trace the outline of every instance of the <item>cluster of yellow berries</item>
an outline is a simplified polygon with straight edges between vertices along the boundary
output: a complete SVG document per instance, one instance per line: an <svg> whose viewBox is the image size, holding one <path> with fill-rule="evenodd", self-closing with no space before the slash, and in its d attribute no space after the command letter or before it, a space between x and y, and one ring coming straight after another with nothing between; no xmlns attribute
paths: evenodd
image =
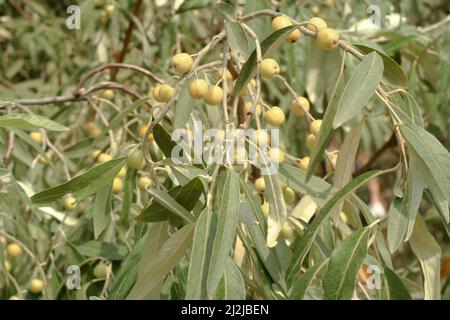
<svg viewBox="0 0 450 320"><path fill-rule="evenodd" d="M97 8L105 7L100 16L100 22L102 23L106 23L112 16L115 10L115 5L111 3L105 5L106 0L95 0L94 2L94 6Z"/></svg>
<svg viewBox="0 0 450 320"><path fill-rule="evenodd" d="M318 119L311 121L309 128L310 133L307 137L306 144L309 150L311 150L314 146L322 124L322 120ZM299 160L298 166L301 170L306 171L307 171L309 165L310 159L311 158L307 156Z"/></svg>

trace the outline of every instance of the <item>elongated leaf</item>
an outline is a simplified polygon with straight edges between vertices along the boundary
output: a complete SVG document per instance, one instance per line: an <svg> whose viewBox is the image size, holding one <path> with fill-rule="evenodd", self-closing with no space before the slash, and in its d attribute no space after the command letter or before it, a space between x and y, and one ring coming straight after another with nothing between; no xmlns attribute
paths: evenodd
<svg viewBox="0 0 450 320"><path fill-rule="evenodd" d="M199 9L206 7L211 1L212 0L187 0L189 1L184 1L181 5L177 10L176 13L179 14L187 12L192 10Z"/></svg>
<svg viewBox="0 0 450 320"><path fill-rule="evenodd" d="M75 245L76 249L83 255L89 257L102 257L109 260L123 260L126 256L128 250L124 247L115 245L110 243L91 240L93 241L88 241L81 244Z"/></svg>
<svg viewBox="0 0 450 320"><path fill-rule="evenodd" d="M221 284L217 290L216 298L222 300L245 300L246 294L244 281L241 273L239 269L231 258L232 257L227 257L225 261L225 270L223 280Z"/></svg>
<svg viewBox="0 0 450 320"><path fill-rule="evenodd" d="M315 171L320 162L332 136L333 130L333 123L337 110L339 101L344 89L344 71L345 59L346 55L344 51L341 64L338 78L332 94L328 103L328 105L323 118L321 128L316 140L313 150L311 152L310 160L306 176L307 182Z"/></svg>
<svg viewBox="0 0 450 320"><path fill-rule="evenodd" d="M400 198L395 198L392 202L388 211L387 232L387 237L389 249L391 253L395 252L401 244L404 241L408 226L408 213L404 203L404 199Z"/></svg>
<svg viewBox="0 0 450 320"><path fill-rule="evenodd" d="M120 157L96 166L90 169L85 173L74 178L69 181L55 187L50 188L38 193L31 197L32 202L36 204L47 203L58 199L67 194L76 192L93 184L96 184L96 191L100 190L104 186L111 182L112 180L103 179L106 176L111 176L115 177L120 170L125 161L126 157Z"/></svg>
<svg viewBox="0 0 450 320"><path fill-rule="evenodd" d="M276 31L271 34L260 43L261 49L261 53L263 58L268 55L279 47L283 43L285 39L291 31L298 27L295 26L289 26L282 29ZM235 84L234 91L235 93L239 93L247 84L254 76L256 71L257 62L256 55L256 48L243 66Z"/></svg>
<svg viewBox="0 0 450 320"><path fill-rule="evenodd" d="M223 1L219 1L216 6L217 10L229 21L235 21L235 11L232 5Z"/></svg>
<svg viewBox="0 0 450 320"><path fill-rule="evenodd" d="M29 114L9 114L0 116L0 127L13 128L31 129L36 128L42 128L53 131L64 131L68 130L68 128L45 117L37 115Z"/></svg>
<svg viewBox="0 0 450 320"><path fill-rule="evenodd" d="M418 215L416 221L413 233L410 239L411 250L413 251L420 263L424 280L424 300L440 300L440 270L441 250L439 245L430 232L429 232L421 215Z"/></svg>
<svg viewBox="0 0 450 320"><path fill-rule="evenodd" d="M156 201L161 205L174 214L182 218L186 221L191 223L195 221L195 217L192 213L188 211L172 197L164 191L156 189L150 189L148 191L154 199Z"/></svg>
<svg viewBox="0 0 450 320"><path fill-rule="evenodd" d="M225 21L225 30L227 39L231 49L233 51L236 53L237 57L241 58L245 60L249 57L249 41L245 32L242 26L237 22Z"/></svg>
<svg viewBox="0 0 450 320"><path fill-rule="evenodd" d="M308 269L305 273L298 274L293 282L293 284L289 298L292 300L302 300L305 296L306 292L314 279L319 273L328 263L330 259L325 259L320 263L316 264Z"/></svg>
<svg viewBox="0 0 450 320"><path fill-rule="evenodd" d="M176 142L172 140L171 136L161 125L157 124L154 128L153 130L154 138L156 143L162 151L167 158L171 158L172 149L176 146Z"/></svg>
<svg viewBox="0 0 450 320"><path fill-rule="evenodd" d="M157 287L164 278L179 262L184 255L187 248L191 245L194 232L195 224L187 224L176 232L172 237L167 240L155 256L149 257L151 262L147 264L145 269L138 275L138 279L142 279L136 282L128 296L127 299L142 299L156 287Z"/></svg>
<svg viewBox="0 0 450 320"><path fill-rule="evenodd" d="M224 269L225 259L231 249L234 242L239 213L239 181L236 173L232 170L225 170L220 173L226 175L225 185L221 186L218 186L218 194L220 194L220 198L216 198L216 201L220 201L220 205L217 214L218 217L217 228L214 240L207 281L207 290L209 298L213 296L218 286L223 275Z"/></svg>
<svg viewBox="0 0 450 320"><path fill-rule="evenodd" d="M111 184L102 189L96 194L92 210L93 220L94 236L96 240L105 229L109 223L111 219L110 211L111 209Z"/></svg>
<svg viewBox="0 0 450 320"><path fill-rule="evenodd" d="M385 279L384 284L385 286L383 292L383 298L390 300L411 300L411 296L409 292L398 275L394 271L387 267L384 267L384 277Z"/></svg>
<svg viewBox="0 0 450 320"><path fill-rule="evenodd" d="M291 264L288 270L288 280L290 283L297 273L306 255L314 240L319 228L324 220L329 217L331 210L348 196L371 179L389 171L384 171L374 170L363 174L348 183L333 196L320 210L313 221L309 226L296 247L294 255L294 260Z"/></svg>
<svg viewBox="0 0 450 320"><path fill-rule="evenodd" d="M332 253L327 273L324 280L324 288L325 292L324 299L331 300L347 300L351 298L354 290L357 275L360 267L364 259L367 255L367 249L370 232L370 227L364 227L354 232L338 245Z"/></svg>
<svg viewBox="0 0 450 320"><path fill-rule="evenodd" d="M340 127L343 123L349 120L361 112L361 111L375 92L383 73L383 61L377 53L373 52L365 57L359 64L354 71L350 79L346 85L343 93L339 102L338 109L333 123L333 127L336 128Z"/></svg>
<svg viewBox="0 0 450 320"><path fill-rule="evenodd" d="M279 179L277 175L265 175L264 177L266 192L265 191L269 204L268 230L267 233L267 246L270 248L276 246L277 242L277 238L287 218L287 211L282 189L280 185Z"/></svg>

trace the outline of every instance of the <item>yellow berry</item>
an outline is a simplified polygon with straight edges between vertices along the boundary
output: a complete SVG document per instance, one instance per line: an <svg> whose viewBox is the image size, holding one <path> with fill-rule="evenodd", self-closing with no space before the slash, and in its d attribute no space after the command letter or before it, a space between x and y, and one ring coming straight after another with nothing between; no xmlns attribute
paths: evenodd
<svg viewBox="0 0 450 320"><path fill-rule="evenodd" d="M285 117L284 113L282 109L276 106L274 106L269 109L265 114L265 121L276 128L285 122Z"/></svg>
<svg viewBox="0 0 450 320"><path fill-rule="evenodd" d="M189 93L192 98L197 99L203 98L207 93L208 91L208 84L205 80L201 79L198 79L191 81L188 88Z"/></svg>
<svg viewBox="0 0 450 320"><path fill-rule="evenodd" d="M312 151L316 143L316 136L312 134L309 134L307 137L306 141L306 145L308 149L308 150Z"/></svg>
<svg viewBox="0 0 450 320"><path fill-rule="evenodd" d="M320 131L321 126L322 124L322 120L313 120L310 124L309 129L312 134L317 137Z"/></svg>
<svg viewBox="0 0 450 320"><path fill-rule="evenodd" d="M104 153L100 153L97 158L97 162L100 163L104 163L109 161L112 160L112 156L108 154Z"/></svg>
<svg viewBox="0 0 450 320"><path fill-rule="evenodd" d="M155 100L160 102L162 101L160 95L160 90L162 86L161 84L157 84L153 89L152 91L152 95Z"/></svg>
<svg viewBox="0 0 450 320"><path fill-rule="evenodd" d="M339 39L339 33L333 29L329 28L324 28L319 31L317 35L317 44L321 49L326 50L333 50L337 48L337 43Z"/></svg>
<svg viewBox="0 0 450 320"><path fill-rule="evenodd" d="M193 61L190 55L186 53L178 53L173 56L172 61L172 66L178 74L184 74L188 72L191 68L193 64Z"/></svg>
<svg viewBox="0 0 450 320"><path fill-rule="evenodd" d="M159 89L159 93L158 91L159 97L161 102L166 102L170 101L175 94L175 89L171 86L163 83Z"/></svg>
<svg viewBox="0 0 450 320"><path fill-rule="evenodd" d="M30 133L30 137L34 142L38 144L42 144L43 138L41 133L37 131Z"/></svg>
<svg viewBox="0 0 450 320"><path fill-rule="evenodd" d="M309 164L310 159L309 157L305 157L301 159L298 165L301 170L306 171L307 171Z"/></svg>
<svg viewBox="0 0 450 320"><path fill-rule="evenodd" d="M12 257L16 257L21 255L22 253L22 249L20 245L16 243L11 243L6 247L6 251L7 255L11 256Z"/></svg>
<svg viewBox="0 0 450 320"><path fill-rule="evenodd" d="M285 159L285 155L283 151L278 148L273 148L268 151L268 155L271 159L274 162L280 164L278 163L283 163Z"/></svg>
<svg viewBox="0 0 450 320"><path fill-rule="evenodd" d="M112 16L113 13L115 9L115 6L112 4L110 4L105 7L105 11L109 17Z"/></svg>
<svg viewBox="0 0 450 320"><path fill-rule="evenodd" d="M90 153L91 158L96 159L97 159L97 157L101 154L101 150L96 150Z"/></svg>
<svg viewBox="0 0 450 320"><path fill-rule="evenodd" d="M348 219L346 214L343 212L341 212L340 215L340 217L344 223L348 223Z"/></svg>
<svg viewBox="0 0 450 320"><path fill-rule="evenodd" d="M259 177L261 178L256 179L254 183L254 185L257 191L262 193L263 192L265 191L265 182L263 177Z"/></svg>
<svg viewBox="0 0 450 320"><path fill-rule="evenodd" d="M44 287L44 284L42 280L38 279L32 279L30 282L29 287L29 291L34 294L38 294L41 293Z"/></svg>
<svg viewBox="0 0 450 320"><path fill-rule="evenodd" d="M76 206L76 199L73 197L72 196L68 196L64 201L64 206L66 210L73 210Z"/></svg>
<svg viewBox="0 0 450 320"><path fill-rule="evenodd" d="M101 94L102 98L106 99L107 100L112 100L114 96L114 91L110 89L106 89L102 90Z"/></svg>
<svg viewBox="0 0 450 320"><path fill-rule="evenodd" d="M252 102L245 102L244 107L244 114L246 115L252 110L252 106L253 106ZM259 117L262 111L262 106L259 104L257 104L255 108L255 114Z"/></svg>
<svg viewBox="0 0 450 320"><path fill-rule="evenodd" d="M217 105L222 101L223 97L223 89L218 86L213 85L209 85L208 88L207 93L204 97L204 101L209 105L213 106Z"/></svg>
<svg viewBox="0 0 450 320"><path fill-rule="evenodd" d="M323 29L327 28L327 23L322 19L318 17L312 17L308 22L307 29L314 32L318 32Z"/></svg>
<svg viewBox="0 0 450 320"><path fill-rule="evenodd" d="M295 30L291 32L288 36L285 41L289 43L294 43L300 38L301 34L300 30L299 29L295 29Z"/></svg>
<svg viewBox="0 0 450 320"><path fill-rule="evenodd" d="M50 152L46 152L45 155L40 154L38 157L39 162L40 162L45 165L47 165L52 158L52 153Z"/></svg>
<svg viewBox="0 0 450 320"><path fill-rule="evenodd" d="M264 216L266 219L269 215L269 211L270 207L268 202L264 202L261 206L261 209Z"/></svg>
<svg viewBox="0 0 450 320"><path fill-rule="evenodd" d="M283 189L283 194L285 202L289 205L293 203L295 199L295 194L294 190L289 187L287 187Z"/></svg>
<svg viewBox="0 0 450 320"><path fill-rule="evenodd" d="M245 161L246 161L247 157L247 152L245 148L241 147L239 148L235 148L234 151L233 159L234 157L234 162L241 164Z"/></svg>
<svg viewBox="0 0 450 320"><path fill-rule="evenodd" d="M256 87L256 83L255 79L251 79L249 83L246 87L242 88L239 93L239 97L245 97L250 95L250 89L254 89Z"/></svg>
<svg viewBox="0 0 450 320"><path fill-rule="evenodd" d="M282 15L277 17L272 20L272 29L276 31L281 29L292 25L292 22L290 18L284 15Z"/></svg>
<svg viewBox="0 0 450 320"><path fill-rule="evenodd" d="M280 69L278 64L275 60L270 58L263 59L260 66L261 74L264 78L269 78L269 79L280 73Z"/></svg>
<svg viewBox="0 0 450 320"><path fill-rule="evenodd" d="M285 223L282 228L281 233L281 235L284 237L282 238L288 239L292 237L293 235L293 231L291 227L288 222L285 222Z"/></svg>
<svg viewBox="0 0 450 320"><path fill-rule="evenodd" d="M12 266L12 265L10 261L9 260L5 260L4 262L4 266L5 270L9 272L10 270L11 272Z"/></svg>
<svg viewBox="0 0 450 320"><path fill-rule="evenodd" d="M147 185L151 184L151 179L150 179L147 177L140 177L138 182L139 188L144 189L145 189Z"/></svg>
<svg viewBox="0 0 450 320"><path fill-rule="evenodd" d="M107 13L105 12L107 11L102 11L100 16L99 19L102 24L104 24L108 21L109 17Z"/></svg>
<svg viewBox="0 0 450 320"><path fill-rule="evenodd" d="M121 178L125 177L126 173L126 168L124 167L122 167L118 173L117 176L117 178Z"/></svg>
<svg viewBox="0 0 450 320"><path fill-rule="evenodd" d="M304 116L306 111L308 112L310 109L310 104L308 100L304 97L300 96L295 100L292 101L291 105L291 109L294 114L298 116Z"/></svg>
<svg viewBox="0 0 450 320"><path fill-rule="evenodd" d="M119 178L114 178L113 183L112 189L113 193L117 193L121 191L122 187L122 180Z"/></svg>
<svg viewBox="0 0 450 320"><path fill-rule="evenodd" d="M225 77L227 81L232 81L233 79L233 77L231 73L227 68L225 72ZM224 69L218 69L217 68L216 73L217 78L222 79L222 75L223 71L222 70Z"/></svg>
<svg viewBox="0 0 450 320"><path fill-rule="evenodd" d="M96 138L100 136L102 132L102 131L94 122L90 121L86 123L85 127L90 137Z"/></svg>
<svg viewBox="0 0 450 320"><path fill-rule="evenodd" d="M128 167L132 168L133 169L140 169L144 160L143 152L140 150L136 150L129 155L128 154L127 163Z"/></svg>
<svg viewBox="0 0 450 320"><path fill-rule="evenodd" d="M140 138L143 140L148 127L144 126L140 128L139 133ZM155 140L154 139L153 133L149 133L147 138L147 142L151 142Z"/></svg>
<svg viewBox="0 0 450 320"><path fill-rule="evenodd" d="M108 268L106 264L102 262L99 262L94 268L93 273L95 277L95 278L100 279L106 278L108 272Z"/></svg>
<svg viewBox="0 0 450 320"><path fill-rule="evenodd" d="M256 130L253 132L252 139L253 137L252 141L258 146L264 146L268 144L269 140L269 136L266 130Z"/></svg>

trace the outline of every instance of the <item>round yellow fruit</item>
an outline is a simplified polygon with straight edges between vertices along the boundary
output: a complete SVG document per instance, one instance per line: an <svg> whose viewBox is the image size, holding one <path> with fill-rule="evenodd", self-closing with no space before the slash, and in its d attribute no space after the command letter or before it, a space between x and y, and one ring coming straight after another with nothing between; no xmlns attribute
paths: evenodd
<svg viewBox="0 0 450 320"><path fill-rule="evenodd" d="M279 126L285 122L285 115L282 109L276 106L273 107L272 107L265 113L265 117L264 117L266 122L275 127Z"/></svg>
<svg viewBox="0 0 450 320"><path fill-rule="evenodd" d="M300 160L298 165L301 170L306 171L307 171L309 164L310 159L309 157L305 157Z"/></svg>
<svg viewBox="0 0 450 320"><path fill-rule="evenodd" d="M52 158L52 154L49 150L49 152L46 152L45 155L40 154L38 157L39 162L45 165L49 164L49 163Z"/></svg>
<svg viewBox="0 0 450 320"><path fill-rule="evenodd" d="M190 82L188 89L190 96L195 99L199 99L205 97L208 91L208 84L205 80L201 79L197 79Z"/></svg>
<svg viewBox="0 0 450 320"><path fill-rule="evenodd" d="M253 133L252 138L252 142L253 142L258 146L265 146L268 144L269 140L269 135L266 130L255 130Z"/></svg>
<svg viewBox="0 0 450 320"><path fill-rule="evenodd" d="M262 60L260 67L261 75L265 78L269 78L269 79L280 73L280 68L278 64L275 60L270 58L267 58Z"/></svg>
<svg viewBox="0 0 450 320"><path fill-rule="evenodd" d="M247 152L245 148L243 147L239 147L241 148L235 148L234 150L234 154L233 156L234 162L241 164L245 161L247 160Z"/></svg>
<svg viewBox="0 0 450 320"><path fill-rule="evenodd" d="M101 154L101 150L96 150L90 153L91 158L95 159Z"/></svg>
<svg viewBox="0 0 450 320"><path fill-rule="evenodd" d="M128 167L129 167L136 170L140 169L144 160L144 156L142 151L140 150L136 150L134 151L128 155L127 162Z"/></svg>
<svg viewBox="0 0 450 320"><path fill-rule="evenodd" d="M233 77L231 73L227 68L225 72L225 77L227 81L233 81ZM223 69L218 69L217 68L216 73L217 78L222 79L222 75Z"/></svg>
<svg viewBox="0 0 450 320"><path fill-rule="evenodd" d="M102 90L101 94L102 98L106 99L107 100L112 100L114 97L114 91L110 89L106 89Z"/></svg>
<svg viewBox="0 0 450 320"><path fill-rule="evenodd" d="M151 184L151 179L147 177L140 177L138 182L139 188L144 189L145 189L147 185Z"/></svg>
<svg viewBox="0 0 450 320"><path fill-rule="evenodd" d="M283 196L286 204L290 205L291 204L295 201L295 194L294 190L289 187L287 187L283 189Z"/></svg>
<svg viewBox="0 0 450 320"><path fill-rule="evenodd" d="M281 29L292 25L292 21L288 16L282 15L273 19L271 25L273 30L279 30Z"/></svg>
<svg viewBox="0 0 450 320"><path fill-rule="evenodd" d="M244 107L244 114L246 115L252 110L252 106L253 106L252 102L245 102ZM262 111L262 106L259 104L257 104L255 108L255 114L259 117Z"/></svg>
<svg viewBox="0 0 450 320"><path fill-rule="evenodd" d="M99 137L101 135L102 131L94 122L90 121L88 122L87 122L85 127L90 137L95 138Z"/></svg>
<svg viewBox="0 0 450 320"><path fill-rule="evenodd" d="M291 226L290 226L288 222L285 222L285 223L282 228L281 233L281 234L284 239L288 239L292 237L293 235L293 230Z"/></svg>
<svg viewBox="0 0 450 320"><path fill-rule="evenodd" d="M310 123L309 130L313 135L317 137L320 131L321 126L322 124L322 120L314 120Z"/></svg>
<svg viewBox="0 0 450 320"><path fill-rule="evenodd" d="M308 22L307 29L314 32L318 32L323 29L327 28L327 23L322 19L318 17L312 17Z"/></svg>
<svg viewBox="0 0 450 320"><path fill-rule="evenodd" d="M268 202L264 202L261 206L261 209L264 216L266 219L269 215L269 213L270 207Z"/></svg>
<svg viewBox="0 0 450 320"><path fill-rule="evenodd" d="M35 131L30 133L30 137L34 142L38 144L42 144L43 140L43 138L41 132Z"/></svg>
<svg viewBox="0 0 450 320"><path fill-rule="evenodd" d="M38 294L41 293L44 287L44 284L42 280L38 279L32 279L30 282L29 287L29 291L34 294Z"/></svg>
<svg viewBox="0 0 450 320"><path fill-rule="evenodd" d="M305 115L305 111L308 112L309 112L310 108L310 104L308 100L304 97L300 96L295 100L292 101L291 105L291 109L294 114L298 116L303 116Z"/></svg>
<svg viewBox="0 0 450 320"><path fill-rule="evenodd" d="M146 126L142 126L139 131L139 135L142 140L144 139L145 134L147 130L147 127ZM153 133L149 133L147 138L147 142L151 142L155 140L154 139Z"/></svg>
<svg viewBox="0 0 450 320"><path fill-rule="evenodd" d="M22 248L19 244L15 243L11 243L6 247L6 251L7 255L11 256L12 257L16 257L21 255L22 253Z"/></svg>
<svg viewBox="0 0 450 320"><path fill-rule="evenodd" d="M213 85L209 85L208 88L206 95L204 96L204 100L206 104L213 106L217 105L222 101L223 97L223 90L219 86Z"/></svg>
<svg viewBox="0 0 450 320"><path fill-rule="evenodd" d="M300 30L298 29L296 29L290 33L286 39L286 42L290 43L294 43L300 38L301 34Z"/></svg>
<svg viewBox="0 0 450 320"><path fill-rule="evenodd" d="M268 151L268 155L272 161L279 164L279 163L283 163L285 159L285 155L283 151L278 148L273 148Z"/></svg>
<svg viewBox="0 0 450 320"><path fill-rule="evenodd" d="M119 193L121 191L122 187L122 180L119 178L114 178L112 188L112 192L115 193Z"/></svg>
<svg viewBox="0 0 450 320"><path fill-rule="evenodd" d="M309 134L307 137L306 141L306 145L308 149L308 150L312 151L316 143L316 136L312 134Z"/></svg>
<svg viewBox="0 0 450 320"><path fill-rule="evenodd" d="M160 88L158 93L160 101L162 102L166 102L166 103L172 99L175 94L175 89L171 86L167 84L162 84Z"/></svg>
<svg viewBox="0 0 450 320"><path fill-rule="evenodd" d="M97 158L97 162L100 163L104 163L109 161L112 160L112 156L108 154L104 153L100 153Z"/></svg>
<svg viewBox="0 0 450 320"><path fill-rule="evenodd" d="M95 278L100 279L106 278L108 272L108 268L106 264L102 262L99 262L94 268L93 273Z"/></svg>
<svg viewBox="0 0 450 320"><path fill-rule="evenodd" d="M70 196L68 196L64 201L64 206L66 210L74 210L72 209L76 208L76 199L74 197Z"/></svg>
<svg viewBox="0 0 450 320"><path fill-rule="evenodd" d="M321 49L330 51L336 49L339 38L340 37L338 32L333 29L329 28L324 28L319 31L317 35L317 44Z"/></svg>
<svg viewBox="0 0 450 320"><path fill-rule="evenodd" d="M186 53L178 53L173 56L172 61L172 66L178 74L184 74L188 72L191 68L193 64L193 61L190 55Z"/></svg>
<svg viewBox="0 0 450 320"><path fill-rule="evenodd" d="M161 84L157 84L153 89L152 91L152 95L155 100L160 102L162 101L160 95L160 90L162 86Z"/></svg>
<svg viewBox="0 0 450 320"><path fill-rule="evenodd" d="M11 272L12 266L12 265L10 261L9 260L5 260L4 262L4 266L5 270L9 272L10 270Z"/></svg>
<svg viewBox="0 0 450 320"><path fill-rule="evenodd" d="M125 177L126 173L126 168L124 167L122 167L118 173L117 176L117 178L121 178Z"/></svg>
<svg viewBox="0 0 450 320"><path fill-rule="evenodd" d="M110 18L114 12L115 8L116 7L112 4L110 4L105 7L105 11Z"/></svg>
<svg viewBox="0 0 450 320"><path fill-rule="evenodd" d="M262 193L263 192L265 191L265 182L263 177L259 177L261 178L256 179L254 183L254 185L257 191Z"/></svg>

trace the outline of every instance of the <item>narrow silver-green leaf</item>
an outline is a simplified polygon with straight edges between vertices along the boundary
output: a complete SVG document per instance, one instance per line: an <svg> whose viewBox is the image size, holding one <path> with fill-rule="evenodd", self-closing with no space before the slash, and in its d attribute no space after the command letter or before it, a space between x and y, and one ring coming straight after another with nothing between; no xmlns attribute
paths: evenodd
<svg viewBox="0 0 450 320"><path fill-rule="evenodd" d="M229 21L225 21L225 31L228 42L231 49L237 56L237 57L247 61L249 54L249 41L247 37L246 33L240 23L236 22Z"/></svg>
<svg viewBox="0 0 450 320"><path fill-rule="evenodd" d="M392 202L388 211L387 230L387 237L389 249L391 253L395 252L401 244L404 241L408 226L408 215L407 211L405 207L404 199L400 198L395 198Z"/></svg>
<svg viewBox="0 0 450 320"><path fill-rule="evenodd" d="M68 130L68 128L45 117L37 115L31 114L9 114L0 116L0 127L13 128L31 129L38 128L42 128L53 131L64 131Z"/></svg>
<svg viewBox="0 0 450 320"><path fill-rule="evenodd" d="M311 267L305 272L301 274L298 274L293 282L293 286L292 287L289 298L292 300L302 300L305 296L306 292L311 285L311 284L314 279L328 263L329 259L327 258Z"/></svg>
<svg viewBox="0 0 450 320"><path fill-rule="evenodd" d="M225 263L225 270L222 283L217 290L216 295L217 299L226 300L245 300L246 294L244 281L241 272L232 259L232 258L227 256Z"/></svg>
<svg viewBox="0 0 450 320"><path fill-rule="evenodd" d="M267 238L266 243L269 248L276 246L278 236L287 218L287 213L286 204L283 196L283 192L279 180L278 175L265 175L264 178L266 191L265 191L269 204L268 229L267 234Z"/></svg>
<svg viewBox="0 0 450 320"><path fill-rule="evenodd" d="M383 270L384 270L384 279L383 298L387 300L411 300L411 296L409 292L398 275L394 271L389 268L385 266Z"/></svg>
<svg viewBox="0 0 450 320"><path fill-rule="evenodd" d="M156 189L147 190L154 199L156 201L161 205L171 212L182 218L186 221L191 223L195 221L195 217L192 213L188 211L172 197L164 191Z"/></svg>

